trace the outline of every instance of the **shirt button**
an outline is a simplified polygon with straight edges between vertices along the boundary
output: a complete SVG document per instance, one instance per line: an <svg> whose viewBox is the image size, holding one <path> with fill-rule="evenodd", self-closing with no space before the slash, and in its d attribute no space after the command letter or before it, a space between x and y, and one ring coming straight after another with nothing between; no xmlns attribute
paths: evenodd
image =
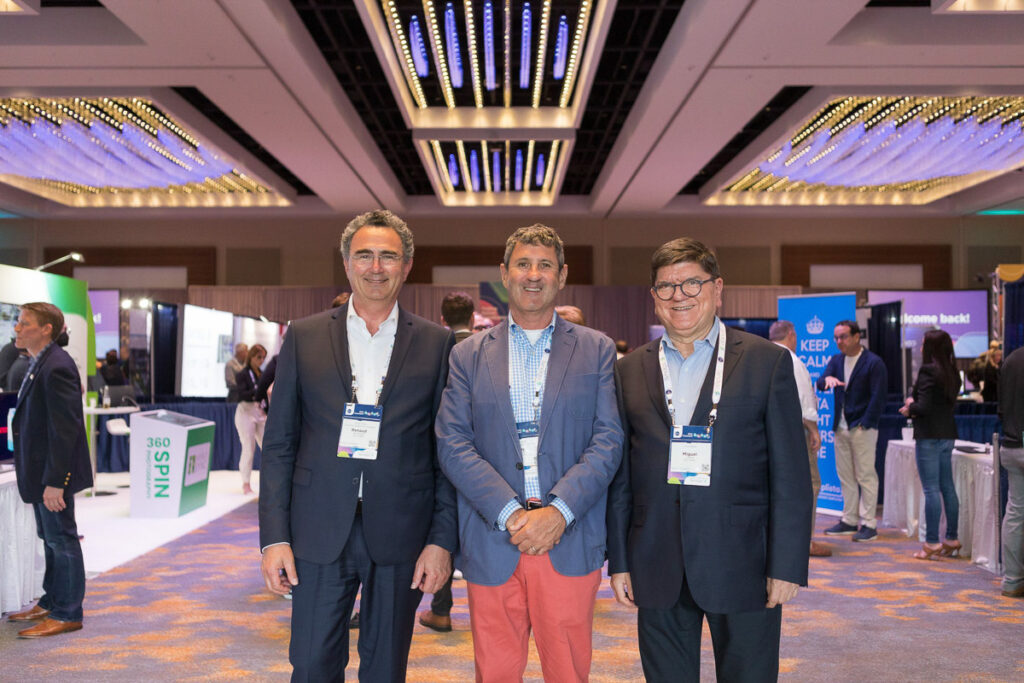
<svg viewBox="0 0 1024 683"><path fill-rule="evenodd" d="M358 485L359 481L359 477L354 477L356 478L353 478L352 482L354 485Z"/></svg>

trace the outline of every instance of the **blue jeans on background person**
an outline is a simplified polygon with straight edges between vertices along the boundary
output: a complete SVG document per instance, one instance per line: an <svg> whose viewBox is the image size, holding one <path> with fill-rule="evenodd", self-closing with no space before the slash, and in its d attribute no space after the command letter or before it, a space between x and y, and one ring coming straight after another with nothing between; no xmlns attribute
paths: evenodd
<svg viewBox="0 0 1024 683"><path fill-rule="evenodd" d="M939 526L941 514L944 507L946 518L946 539L952 541L958 538L959 501L955 489L952 475L951 458L954 445L954 439L918 439L916 443L916 461L925 499L925 514L926 544L939 544Z"/></svg>
<svg viewBox="0 0 1024 683"><path fill-rule="evenodd" d="M1003 591L1014 591L1024 586L1024 449L1014 448L1001 448L1000 457L1002 466L1007 469L1009 480L1009 493L1005 516L1002 525L1002 547L1004 568L1005 572L1002 584Z"/></svg>
<svg viewBox="0 0 1024 683"><path fill-rule="evenodd" d="M58 621L79 622L83 619L83 603L85 588L85 574L83 557L74 514L74 496L65 490L65 509L58 512L48 511L43 503L33 503L38 535L44 542L45 570L43 585L44 594L38 602L39 606L50 611L49 617Z"/></svg>

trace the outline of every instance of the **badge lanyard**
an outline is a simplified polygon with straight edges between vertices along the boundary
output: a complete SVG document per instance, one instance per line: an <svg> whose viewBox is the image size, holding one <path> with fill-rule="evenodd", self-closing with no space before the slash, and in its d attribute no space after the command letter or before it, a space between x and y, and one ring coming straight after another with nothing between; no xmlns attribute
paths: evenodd
<svg viewBox="0 0 1024 683"><path fill-rule="evenodd" d="M524 476L537 476L531 473L536 471L539 442L539 429L541 409L541 392L545 382L551 351L551 340L549 339L544 350L533 385L531 404L533 411L533 422L516 423L523 463Z"/></svg>
<svg viewBox="0 0 1024 683"><path fill-rule="evenodd" d="M717 407L721 397L724 371L726 326L720 320L716 353L716 363L713 383L712 406L709 417L708 427L712 427L717 419ZM659 344L659 357L665 394L666 404L673 424L677 424L676 415L673 400L673 381L669 368L663 344Z"/></svg>
<svg viewBox="0 0 1024 683"><path fill-rule="evenodd" d="M352 402L357 404L359 403L358 392L359 385L357 376L355 372L355 364L352 355L351 347L349 348L350 364L350 368L352 371L352 386L351 390ZM385 374L381 376L379 384L376 390L375 397L374 406L380 406L380 401L387 375L385 370ZM387 363L386 367L390 365L390 361L394 346L394 342L392 342L389 349L387 357Z"/></svg>

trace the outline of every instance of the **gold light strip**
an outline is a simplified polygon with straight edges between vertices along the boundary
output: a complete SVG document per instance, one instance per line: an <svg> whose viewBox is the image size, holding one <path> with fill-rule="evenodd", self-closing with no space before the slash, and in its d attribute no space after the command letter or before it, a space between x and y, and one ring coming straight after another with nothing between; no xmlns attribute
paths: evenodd
<svg viewBox="0 0 1024 683"><path fill-rule="evenodd" d="M440 177L445 190L449 193L453 192L454 190L440 146L440 142L436 140L430 141Z"/></svg>
<svg viewBox="0 0 1024 683"><path fill-rule="evenodd" d="M481 147L483 156L483 160L482 164L484 173L485 187L487 193L492 193L493 191L490 169L491 163L488 149L486 141L481 141Z"/></svg>
<svg viewBox="0 0 1024 683"><path fill-rule="evenodd" d="M394 0L388 0L385 4L382 0L382 7L388 20L388 24L394 46L398 52L402 55L403 73L417 106L421 108L426 108L427 104L415 66L412 58L410 49L401 24L401 18Z"/></svg>
<svg viewBox="0 0 1024 683"><path fill-rule="evenodd" d="M445 55L434 6L433 0L423 0L423 4L429 38L434 47L434 56L435 66L441 81L442 89L447 107L451 109L455 107L454 97Z"/></svg>
<svg viewBox="0 0 1024 683"><path fill-rule="evenodd" d="M472 184L472 178L469 169L466 152L463 141L459 140L456 144L459 163L463 177L463 186L466 192L473 194L475 191Z"/></svg>
<svg viewBox="0 0 1024 683"><path fill-rule="evenodd" d="M548 36L548 31L551 8L551 0L544 0L541 19L535 70L534 87L532 101L532 108L539 108L543 82L546 51Z"/></svg>
<svg viewBox="0 0 1024 683"><path fill-rule="evenodd" d="M523 180L523 192L529 192L532 185L532 169L535 145L535 141L530 139L527 151L525 169Z"/></svg>
<svg viewBox="0 0 1024 683"><path fill-rule="evenodd" d="M505 164L504 173L504 191L509 193L510 189L511 163L511 142L507 140L505 142L505 151L504 160Z"/></svg>
<svg viewBox="0 0 1024 683"><path fill-rule="evenodd" d="M504 75L503 91L504 107L508 108L511 107L511 97L512 93L511 86L511 27L512 21L511 0L505 0L504 7ZM508 174L506 169L506 189L507 187ZM506 167L508 162L506 154Z"/></svg>
<svg viewBox="0 0 1024 683"><path fill-rule="evenodd" d="M571 98L577 73L577 64L579 57L579 52L583 38L586 34L590 18L591 0L581 0L580 11L577 19L577 23L566 69L565 78L559 104L563 108L567 107Z"/></svg>
<svg viewBox="0 0 1024 683"><path fill-rule="evenodd" d="M467 47L469 52L475 105L478 109L483 107L483 100L480 71L476 43L475 21L474 20L472 0L465 0L464 5L467 39Z"/></svg>
<svg viewBox="0 0 1024 683"><path fill-rule="evenodd" d="M552 141L548 165L546 169L543 187L543 190L546 194L550 192L554 176L554 172L558 156L558 153L561 141L559 140Z"/></svg>

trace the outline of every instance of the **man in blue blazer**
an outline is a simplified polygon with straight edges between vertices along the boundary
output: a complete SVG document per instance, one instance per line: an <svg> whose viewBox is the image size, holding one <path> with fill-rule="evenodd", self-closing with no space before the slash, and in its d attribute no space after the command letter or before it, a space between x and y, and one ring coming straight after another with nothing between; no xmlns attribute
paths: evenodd
<svg viewBox="0 0 1024 683"><path fill-rule="evenodd" d="M82 405L82 390L79 371L72 358L55 341L64 329L64 316L57 307L49 303L35 302L23 305L16 328L16 347L27 350L32 359L26 376L21 385L12 424L15 465L20 496L24 502L32 504L39 537L43 540L46 565L43 584L44 594L32 609L9 616L10 621L42 621L18 633L21 638L39 638L82 629L85 572L74 512L74 494L92 485L92 470L87 447Z"/></svg>
<svg viewBox="0 0 1024 683"><path fill-rule="evenodd" d="M834 389L834 413L833 422L836 468L843 496L843 515L839 522L825 530L826 535L850 535L853 541L866 542L877 538L876 512L878 492L878 476L875 466L878 426L885 404L887 388L887 371L882 358L861 346L861 329L856 321L843 320L834 327L834 339L841 352L832 357L817 382L818 391Z"/></svg>
<svg viewBox="0 0 1024 683"><path fill-rule="evenodd" d="M389 211L374 211L354 218L342 233L342 252L353 295L346 305L292 323L278 357L273 403L264 436L259 509L263 577L272 592L293 595L290 655L294 681L342 681L348 658L348 624L356 595L362 584L358 648L360 681L404 681L417 606L424 592L433 593L447 581L456 540L454 491L437 466L433 425L447 376L447 358L454 341L450 331L400 309L397 295L413 264L413 235L405 223Z"/></svg>
<svg viewBox="0 0 1024 683"><path fill-rule="evenodd" d="M700 645L703 621L706 617L714 646L717 678L721 681L774 681L778 676L781 608L807 581L811 505L810 475L797 389L789 351L761 338L723 326L716 314L724 284L714 254L698 241L683 237L661 246L652 257L651 280L656 315L665 327L664 335L620 359L616 365L618 398L626 439L623 461L609 492L609 572L614 593L621 604L638 608L638 642L645 679L651 682L700 680Z"/></svg>
<svg viewBox="0 0 1024 683"><path fill-rule="evenodd" d="M586 681L589 675L594 602L606 549L605 513L607 489L621 458L622 432L616 410L612 369L616 351L610 338L556 317L554 301L567 276L562 241L551 227L536 225L517 230L507 241L501 275L509 296L509 320L456 345L451 355L449 379L436 424L441 466L457 491L460 542L456 562L467 581L477 681L520 680L527 663L529 634L534 631L545 681Z"/></svg>

